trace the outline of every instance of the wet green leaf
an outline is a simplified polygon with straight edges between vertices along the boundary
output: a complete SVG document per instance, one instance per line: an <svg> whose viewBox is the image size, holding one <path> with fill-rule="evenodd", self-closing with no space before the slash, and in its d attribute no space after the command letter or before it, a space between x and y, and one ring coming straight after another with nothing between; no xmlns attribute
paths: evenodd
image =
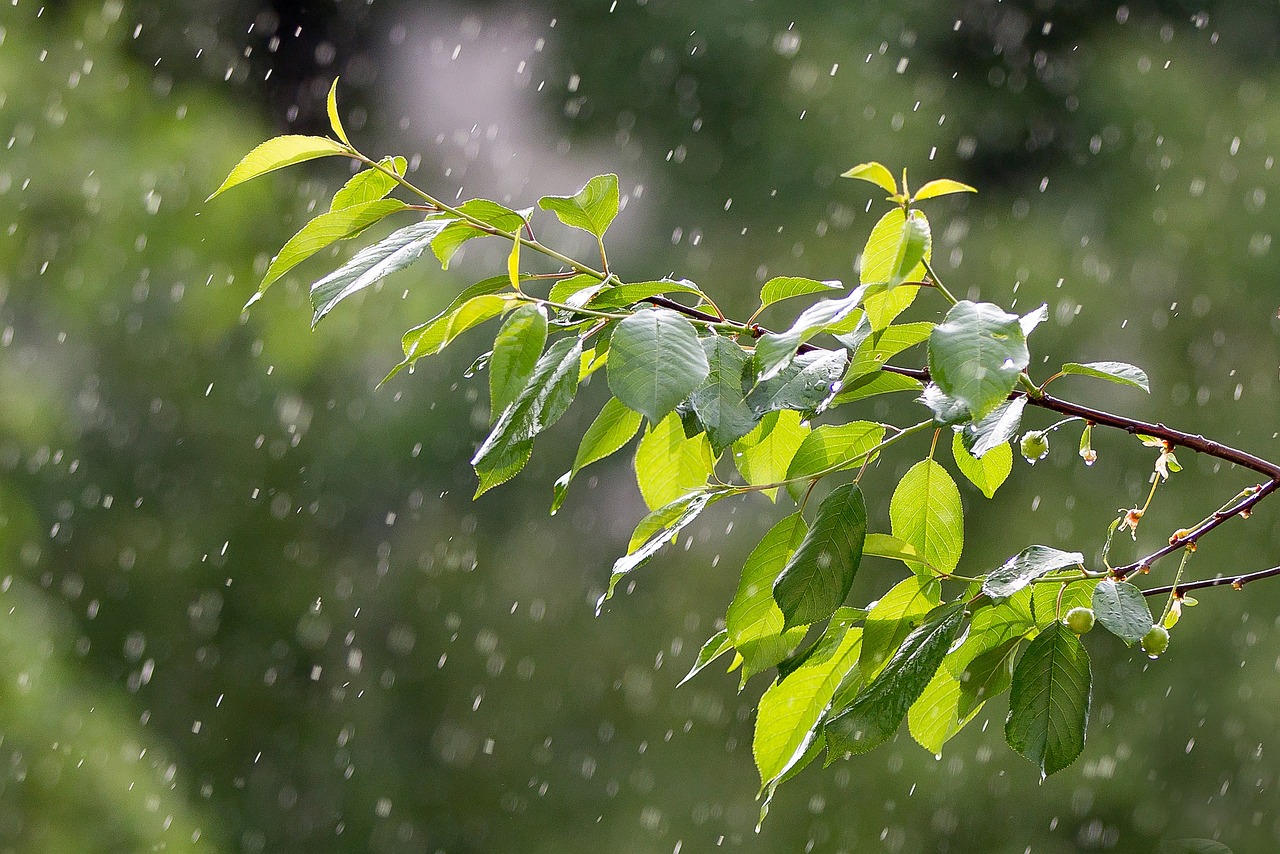
<svg viewBox="0 0 1280 854"><path fill-rule="evenodd" d="M1007 399L1017 382L1018 374L1028 365L1029 357L1025 338L1016 315L1009 314L992 304L963 300L950 309L943 323L934 328L929 340L929 362L931 377L944 393L965 405L973 418L981 418Z"/></svg>
<svg viewBox="0 0 1280 854"><path fill-rule="evenodd" d="M1093 590L1092 605L1097 621L1108 631L1120 638L1128 645L1138 642L1151 629L1153 622L1151 611L1141 590L1129 582L1118 582L1110 577L1099 582Z"/></svg>
<svg viewBox="0 0 1280 854"><path fill-rule="evenodd" d="M703 382L709 374L710 366L695 329L684 317L668 309L644 309L619 322L612 335L610 355L607 371L609 386L615 396L630 408L643 414L652 424L660 421Z"/></svg>
<svg viewBox="0 0 1280 854"><path fill-rule="evenodd" d="M525 304L513 311L503 324L495 339L489 365L491 424L515 400L526 387L545 346L547 338L547 314L540 305Z"/></svg>
<svg viewBox="0 0 1280 854"><path fill-rule="evenodd" d="M833 490L821 503L813 523L803 541L774 584L773 595L785 617L785 626L789 628L829 618L846 598L860 563L867 525L866 505L857 484L844 484Z"/></svg>
<svg viewBox="0 0 1280 854"><path fill-rule="evenodd" d="M1052 774L1070 765L1083 750L1090 702L1091 678L1088 655L1078 637L1067 628L1055 622L1044 629L1028 646L1014 669L1005 734L1010 747L1040 768L1043 775Z"/></svg>
<svg viewBox="0 0 1280 854"><path fill-rule="evenodd" d="M989 574L983 582L982 589L985 594L997 599L1007 598L1039 578L1052 572L1083 564L1084 558L1080 552L1066 552L1043 545L1033 545L1011 558L1003 565Z"/></svg>
<svg viewBox="0 0 1280 854"><path fill-rule="evenodd" d="M775 524L746 559L736 593L726 612L726 625L732 642L744 659L743 680L776 665L788 656L805 635L805 626L784 631L784 616L774 599L772 589L776 579L802 541L808 529L801 515L796 512Z"/></svg>
<svg viewBox="0 0 1280 854"><path fill-rule="evenodd" d="M953 433L952 451L958 470L989 499L993 497L996 491L1008 477L1012 469L1013 451L1007 441L990 449L980 458L976 458L966 450L960 433Z"/></svg>
<svg viewBox="0 0 1280 854"><path fill-rule="evenodd" d="M1147 375L1142 369L1127 363L1108 361L1081 364L1075 363L1068 363L1062 367L1061 373L1069 375L1082 375L1106 379L1119 384L1129 385L1150 393L1149 380Z"/></svg>

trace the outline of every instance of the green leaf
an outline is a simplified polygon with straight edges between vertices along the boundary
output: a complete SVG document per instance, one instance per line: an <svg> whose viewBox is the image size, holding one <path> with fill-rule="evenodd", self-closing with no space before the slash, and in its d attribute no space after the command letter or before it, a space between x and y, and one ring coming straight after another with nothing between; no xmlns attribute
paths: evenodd
<svg viewBox="0 0 1280 854"><path fill-rule="evenodd" d="M933 412L935 422L942 426L959 425L971 419L971 413L968 407L962 402L946 394L935 383L928 383L917 400Z"/></svg>
<svg viewBox="0 0 1280 854"><path fill-rule="evenodd" d="M320 214L309 222L286 242L269 266L257 292L258 297L274 282L295 266L336 241L352 237L391 214L408 208L404 202L393 199L382 199L354 205L338 210Z"/></svg>
<svg viewBox="0 0 1280 854"><path fill-rule="evenodd" d="M784 479L791 461L811 429L803 422L799 413L791 410L767 413L754 430L733 444L733 458L736 468L748 484L756 486L778 482ZM772 501L777 490L771 490L765 493Z"/></svg>
<svg viewBox="0 0 1280 854"><path fill-rule="evenodd" d="M905 220L896 258L886 283L891 290L908 279L920 267L931 251L931 233L928 221L923 213L912 209Z"/></svg>
<svg viewBox="0 0 1280 854"><path fill-rule="evenodd" d="M820 412L832 398L847 364L847 352L843 350L832 351L815 350L797 356L768 381L758 383L747 395L746 402L758 415L777 410L794 410L804 412Z"/></svg>
<svg viewBox="0 0 1280 854"><path fill-rule="evenodd" d="M911 576L901 581L885 594L871 610L865 622L862 652L859 661L859 669L864 679L869 682L876 678L905 639L941 601L941 585L936 579Z"/></svg>
<svg viewBox="0 0 1280 854"><path fill-rule="evenodd" d="M1025 337L1029 338L1031 334L1040 324L1048 319L1049 315L1047 303L1042 303L1040 307L1024 315L1019 318L1019 324Z"/></svg>
<svg viewBox="0 0 1280 854"><path fill-rule="evenodd" d="M630 408L641 413L652 423L658 422L698 387L709 374L710 366L694 327L678 313L665 309L644 309L622 320L613 331L607 373L609 386L615 396Z"/></svg>
<svg viewBox="0 0 1280 854"><path fill-rule="evenodd" d="M1146 392L1150 392L1148 375L1141 369L1128 363L1109 361L1087 363L1068 363L1061 368L1061 374L1077 374L1105 379L1121 384L1133 386Z"/></svg>
<svg viewBox="0 0 1280 854"><path fill-rule="evenodd" d="M474 466L478 479L478 484L473 500L493 488L502 484L514 477L524 468L531 456L533 445L533 439L509 443L497 452L491 454Z"/></svg>
<svg viewBox="0 0 1280 854"><path fill-rule="evenodd" d="M829 761L846 753L864 753L891 739L912 706L921 695L938 670L964 619L964 607L961 602L935 608L920 626L910 633L878 677L863 688L849 707L828 719L824 725L829 747Z"/></svg>
<svg viewBox="0 0 1280 854"><path fill-rule="evenodd" d="M545 196L538 201L540 208L554 212L561 222L568 226L582 229L601 239L618 212L619 206L618 177L612 173L592 178L578 193L572 196Z"/></svg>
<svg viewBox="0 0 1280 854"><path fill-rule="evenodd" d="M761 309L780 301L795 297L817 293L826 293L837 290L841 290L844 286L838 281L821 281L799 277L774 277L763 285L760 293Z"/></svg>
<svg viewBox="0 0 1280 854"><path fill-rule="evenodd" d="M864 300L864 307L866 315L873 330L880 330L888 327L896 317L912 305L921 287L915 285L901 284L891 290L873 290ZM924 271L922 267L907 278L915 279L920 277Z"/></svg>
<svg viewBox="0 0 1280 854"><path fill-rule="evenodd" d="M945 195L966 192L978 192L973 187L951 179L936 179L926 183L914 194L913 201L917 202Z"/></svg>
<svg viewBox="0 0 1280 854"><path fill-rule="evenodd" d="M884 215L873 228L864 247L860 271L860 282L865 285L876 284L895 285L904 281L922 279L925 273L923 262L931 258L931 246L927 221L922 213L913 210L910 220L901 208L894 208ZM908 267L904 265L911 260L915 262ZM873 328L884 328L875 325L873 317Z"/></svg>
<svg viewBox="0 0 1280 854"><path fill-rule="evenodd" d="M988 700L1002 693L1010 687L1016 655L1023 638L1017 637L1008 640L1001 644L972 656L962 670L958 680L960 684L960 695L957 710L958 715L970 715L975 712Z"/></svg>
<svg viewBox="0 0 1280 854"><path fill-rule="evenodd" d="M877 162L870 162L860 164L843 173L840 177L852 178L868 182L880 187L892 196L898 193L897 185L893 175L886 167Z"/></svg>
<svg viewBox="0 0 1280 854"><path fill-rule="evenodd" d="M297 135L284 135L259 144L236 165L221 185L206 199L206 203L230 188L264 174L287 166L322 157L337 155L351 156L353 152L347 147L328 138Z"/></svg>
<svg viewBox="0 0 1280 854"><path fill-rule="evenodd" d="M678 280L665 279L653 281L606 286L590 298L586 304L596 308L604 309L627 306L643 301L655 296L674 293L683 293L697 295L701 299L705 298L703 292L693 283L687 280Z"/></svg>
<svg viewBox="0 0 1280 854"><path fill-rule="evenodd" d="M813 430L805 439L793 458L787 470L786 479L798 481L789 485L789 490L797 503L807 486L798 479L842 470L863 463L871 451L884 439L884 426L876 423L863 421L856 421L841 425L823 425Z"/></svg>
<svg viewBox="0 0 1280 854"><path fill-rule="evenodd" d="M478 472L490 470L511 456L511 448L532 439L557 421L572 403L577 390L581 343L575 336L556 341L538 361L524 389L501 413L489 434L472 459L472 464Z"/></svg>
<svg viewBox="0 0 1280 854"><path fill-rule="evenodd" d="M628 408L615 398L611 397L597 417L587 429L579 445L573 467L555 483L551 514L555 514L563 503L569 484L579 471L589 465L613 454L626 445L640 428L642 416Z"/></svg>
<svg viewBox="0 0 1280 854"><path fill-rule="evenodd" d="M327 109L332 129L337 137L346 145L350 146L349 140L341 122L337 107L336 92L339 78L335 77L334 81L328 94L327 105Z"/></svg>
<svg viewBox="0 0 1280 854"><path fill-rule="evenodd" d="M700 340L706 354L710 370L705 383L690 396L689 403L705 430L713 450L717 455L726 447L751 432L760 419L746 403L743 385L744 375L751 357L740 347L725 337L713 335Z"/></svg>
<svg viewBox="0 0 1280 854"><path fill-rule="evenodd" d="M856 665L862 630L840 626L830 634L840 633L837 644L825 654L813 656L789 675L768 689L760 699L753 742L753 754L762 779L762 791L784 776L791 767L800 761L817 735L819 722L843 678Z"/></svg>
<svg viewBox="0 0 1280 854"><path fill-rule="evenodd" d="M1019 397L999 405L979 421L966 424L960 434L964 448L975 458L985 457L989 451L1008 444L1018 432L1021 418L1027 402L1027 397Z"/></svg>
<svg viewBox="0 0 1280 854"><path fill-rule="evenodd" d="M934 328L929 340L929 364L931 376L944 393L964 404L975 419L983 417L1007 398L1016 384L1018 375L1030 362L1026 341L1016 315L1009 314L992 304L962 300L950 309L943 323Z"/></svg>
<svg viewBox="0 0 1280 854"><path fill-rule="evenodd" d="M635 470L638 484L648 508L656 509L705 484L714 466L714 460L706 437L702 433L687 439L678 414L674 412L652 425L638 445L635 457Z"/></svg>
<svg viewBox="0 0 1280 854"><path fill-rule="evenodd" d="M842 405L882 394L907 391L919 391L923 385L913 378L886 372L879 372L867 375L851 382L846 382L831 403L832 406Z"/></svg>
<svg viewBox="0 0 1280 854"><path fill-rule="evenodd" d="M624 577L646 562L664 545L674 540L679 531L696 519L707 506L723 497L725 493L698 492L685 495L670 504L653 511L641 520L633 534L627 555L615 561L606 593L597 602L597 615L601 612L604 602L612 596L618 582Z"/></svg>
<svg viewBox="0 0 1280 854"><path fill-rule="evenodd" d="M976 458L965 449L961 433L953 433L952 451L958 470L989 499L993 497L997 489L1006 480L1012 469L1013 454L1011 446L1006 442L991 449L980 458Z"/></svg>
<svg viewBox="0 0 1280 854"><path fill-rule="evenodd" d="M572 305L576 307L584 306L598 292L605 287L605 283L593 276L585 274L578 274L557 281L550 290L548 299L553 302Z"/></svg>
<svg viewBox="0 0 1280 854"><path fill-rule="evenodd" d="M912 567L917 573L932 571L950 574L958 564L964 541L963 512L959 492L954 482L941 465L930 459L915 464L900 481L891 497L890 514L892 531L895 536L911 545L923 556L927 566L917 565Z"/></svg>
<svg viewBox="0 0 1280 854"><path fill-rule="evenodd" d="M928 339L935 324L928 322L917 322L890 326L877 332L870 332L868 324L868 335L854 349L851 363L846 376L846 384L854 379L877 372L892 357ZM842 343L847 343L842 336Z"/></svg>
<svg viewBox="0 0 1280 854"><path fill-rule="evenodd" d="M982 589L985 594L996 599L1007 598L1028 585L1036 579L1055 571L1083 564L1084 558L1080 552L1067 552L1041 545L1033 545L1011 558L999 568L991 572L983 582Z"/></svg>
<svg viewBox="0 0 1280 854"><path fill-rule="evenodd" d="M486 199L470 199L457 206L458 211L484 223L497 231L510 235L519 231L526 224L526 216L503 205ZM456 218L432 244L432 249L444 269L448 269L451 260L461 246L471 239L488 236L493 233L478 227L472 222Z"/></svg>
<svg viewBox="0 0 1280 854"><path fill-rule="evenodd" d="M1032 589L1032 597L1037 625L1041 627L1056 622L1059 614L1063 614L1075 607L1092 607L1092 592L1098 581L1097 579L1072 580L1070 584L1054 584L1048 583L1035 585Z"/></svg>
<svg viewBox="0 0 1280 854"><path fill-rule="evenodd" d="M791 361L801 345L830 326L843 320L856 310L865 289L859 288L845 298L838 300L822 300L807 308L785 332L765 334L758 339L755 346L755 358L759 381L764 382L778 375Z"/></svg>
<svg viewBox="0 0 1280 854"><path fill-rule="evenodd" d="M1070 765L1083 750L1090 700L1091 675L1087 652L1077 636L1065 627L1055 622L1043 630L1028 646L1015 666L1009 703L1010 709L1005 726L1006 739L1011 747L1038 767L1044 777Z"/></svg>
<svg viewBox="0 0 1280 854"><path fill-rule="evenodd" d="M416 262L431 241L449 222L444 219L428 219L396 231L381 241L363 249L344 265L312 284L309 292L313 310L312 328L341 301Z"/></svg>
<svg viewBox="0 0 1280 854"><path fill-rule="evenodd" d="M881 533L868 533L864 543L863 552L864 556L878 557L902 561L910 566L921 562L921 555L913 546L893 536Z"/></svg>
<svg viewBox="0 0 1280 854"><path fill-rule="evenodd" d="M1099 624L1129 645L1139 641L1151 629L1153 622L1151 611L1141 590L1128 582L1118 582L1110 577L1097 583L1092 595L1092 606Z"/></svg>
<svg viewBox="0 0 1280 854"><path fill-rule="evenodd" d="M769 531L746 559L737 590L726 614L726 625L732 643L743 657L743 681L777 664L787 657L805 635L805 626L784 631L784 616L773 597L772 588L776 579L803 539L808 527L798 512L781 520Z"/></svg>
<svg viewBox="0 0 1280 854"><path fill-rule="evenodd" d="M1012 677L1014 654L1020 640L1016 639L997 649L983 654L958 677L944 664L954 653L949 654L908 714L908 726L913 737L922 747L939 756L945 743L964 728L979 712L986 701L1007 689Z"/></svg>
<svg viewBox="0 0 1280 854"><path fill-rule="evenodd" d="M491 402L491 423L496 420L527 386L545 346L547 338L547 314L540 305L525 304L513 311L503 324L495 339L488 367Z"/></svg>
<svg viewBox="0 0 1280 854"><path fill-rule="evenodd" d="M693 666L689 672L677 685L678 687L686 683L717 658L734 648L730 641L727 630L723 629L709 638L700 650Z"/></svg>
<svg viewBox="0 0 1280 854"><path fill-rule="evenodd" d="M378 169L370 168L354 174L334 196L330 206L332 212L362 203L384 199L399 183L395 178ZM407 168L407 161L402 157L383 159L379 164L397 175L403 176Z"/></svg>
<svg viewBox="0 0 1280 854"><path fill-rule="evenodd" d="M844 484L832 490L819 506L814 522L803 541L774 584L773 595L784 615L786 628L815 622L830 617L846 598L860 563L867 526L866 505L857 484Z"/></svg>
<svg viewBox="0 0 1280 854"><path fill-rule="evenodd" d="M971 661L1013 641L1020 640L1037 627L1031 615L1032 596L1030 590L1025 589L1006 600L998 602L990 601L974 609L969 629L962 644L947 656L946 664L954 677L960 679ZM1050 602L1049 617L1052 622L1053 608Z"/></svg>
<svg viewBox="0 0 1280 854"><path fill-rule="evenodd" d="M407 332L402 340L405 357L380 384L384 384L404 368L410 366L420 358L441 352L460 334L515 307L518 303L509 297L490 294L480 294L473 297L429 322Z"/></svg>

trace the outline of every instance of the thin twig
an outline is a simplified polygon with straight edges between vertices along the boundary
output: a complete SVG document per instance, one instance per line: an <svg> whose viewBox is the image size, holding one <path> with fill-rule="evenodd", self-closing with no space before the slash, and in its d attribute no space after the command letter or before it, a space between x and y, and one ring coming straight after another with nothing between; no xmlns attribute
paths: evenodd
<svg viewBox="0 0 1280 854"><path fill-rule="evenodd" d="M1239 589L1250 582L1280 575L1280 565L1270 568L1238 576L1221 577L1153 588L1142 591L1144 596L1157 596L1176 592L1178 596L1194 590L1222 586L1230 586Z"/></svg>

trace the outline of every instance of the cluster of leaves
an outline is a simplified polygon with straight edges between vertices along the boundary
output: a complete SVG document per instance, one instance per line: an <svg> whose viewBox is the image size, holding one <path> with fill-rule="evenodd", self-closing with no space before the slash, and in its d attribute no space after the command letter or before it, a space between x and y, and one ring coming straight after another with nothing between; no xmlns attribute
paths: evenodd
<svg viewBox="0 0 1280 854"><path fill-rule="evenodd" d="M761 288L759 310L746 323L727 320L708 296L689 281L626 282L609 269L604 238L620 207L616 175L594 177L575 195L543 197L536 206L595 238L600 250L599 269L553 251L533 237L532 213L480 199L447 205L407 181L404 158L371 159L351 147L330 92L334 139L288 135L265 142L244 158L216 193L283 166L327 156L351 157L365 166L275 256L254 299L295 265L336 241L352 238L391 214L412 213L417 220L363 250L310 287L316 324L341 301L416 261L429 248L445 266L466 241L490 235L511 242L507 272L464 289L442 312L403 335L403 359L387 377L446 347L465 331L501 317L491 348L471 369L488 371L492 426L473 457L479 495L516 475L530 459L535 440L567 411L581 385L603 369L611 396L583 436L571 469L555 483L552 512L561 506L578 472L633 442L637 484L649 510L614 566L605 597L716 501L753 492L795 506L751 551L720 631L703 646L690 677L724 655L746 680L773 673L759 704L753 748L765 796L825 751L827 761L871 750L895 737L904 721L922 747L935 754L995 696L1010 692L1005 734L1009 745L1048 775L1069 765L1083 751L1091 690L1090 659L1078 636L1097 622L1125 642L1159 654L1183 602L1155 624L1143 593L1110 568L1088 570L1082 554L1033 544L998 567L959 576L965 527L959 489L933 449L907 471L888 496L890 532L871 532L861 482L868 465L907 435L944 434L954 469L990 499L1010 474L1024 409L1043 396L1046 383L1068 373L1105 379L1147 390L1147 376L1131 365L1109 362L1069 364L1040 386L1030 381L1028 337L1047 314L1043 307L1020 318L991 303L954 300L931 268L931 228L918 203L973 188L950 180L930 181L914 192L877 162L860 165L845 174L884 189L892 206L869 232L856 287L798 277L773 278ZM902 426L830 415L872 396L910 391L927 409L918 422ZM845 603L865 557L897 562L901 577L879 600L856 608ZM811 300L784 331L770 333L754 323L759 312L783 300ZM941 321L896 322L925 290L951 304ZM1048 452L1047 435L1065 423L1022 436L1023 453L1031 462ZM928 371L894 369L888 360L923 344ZM552 259L553 273L521 272L532 254ZM1079 452L1092 464L1091 426L1086 423ZM413 193L415 204L389 197L397 188ZM821 481L839 482L811 503Z"/></svg>

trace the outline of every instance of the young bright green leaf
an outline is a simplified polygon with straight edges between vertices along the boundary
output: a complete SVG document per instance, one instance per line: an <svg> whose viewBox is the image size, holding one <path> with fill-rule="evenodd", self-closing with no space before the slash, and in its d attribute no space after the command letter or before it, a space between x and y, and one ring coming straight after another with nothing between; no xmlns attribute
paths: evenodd
<svg viewBox="0 0 1280 854"><path fill-rule="evenodd" d="M633 536L627 554L614 563L607 590L597 603L597 615L602 611L604 601L611 597L619 581L647 561L664 545L674 540L679 531L696 519L707 506L723 497L725 493L700 492L685 495L670 504L652 511L639 523Z"/></svg>
<svg viewBox="0 0 1280 854"><path fill-rule="evenodd" d="M837 471L863 463L868 453L882 441L884 436L884 427L876 422L856 421L840 425L823 425L815 429L806 437L788 467L786 480L794 480L827 472ZM794 500L798 501L808 485L801 480L788 486Z"/></svg>
<svg viewBox="0 0 1280 854"><path fill-rule="evenodd" d="M1149 393L1149 379L1145 372L1138 367L1125 363L1108 361L1081 364L1075 363L1068 363L1062 367L1061 374L1075 374L1095 377L1109 380L1121 384L1133 386Z"/></svg>
<svg viewBox="0 0 1280 854"><path fill-rule="evenodd" d="M525 225L527 215L486 199L470 199L457 206L457 210L489 226L494 230L510 235L517 232ZM492 231L481 229L469 220L457 219L446 228L432 244L432 249L444 269L448 269L451 260L461 246L471 239L492 235Z"/></svg>
<svg viewBox="0 0 1280 854"><path fill-rule="evenodd" d="M1098 583L1098 579L1082 579L1065 585L1045 583L1032 586L1031 597L1037 624L1041 628L1056 621L1060 615L1064 615L1074 607L1092 607L1092 592Z"/></svg>
<svg viewBox="0 0 1280 854"><path fill-rule="evenodd" d="M385 384L401 370L411 365L420 358L441 352L460 334L514 308L518 303L506 297L493 294L481 294L471 297L460 305L443 313L427 323L410 330L402 339L402 346L405 353L405 359L396 366L380 384Z"/></svg>
<svg viewBox="0 0 1280 854"><path fill-rule="evenodd" d="M949 179L936 179L926 183L914 194L913 201L917 202L945 195L966 192L978 192L974 187Z"/></svg>
<svg viewBox="0 0 1280 854"><path fill-rule="evenodd" d="M1151 629L1153 622L1151 611L1140 589L1127 582L1118 582L1110 577L1097 583L1092 595L1092 606L1099 624L1129 645L1139 641Z"/></svg>
<svg viewBox="0 0 1280 854"><path fill-rule="evenodd" d="M643 414L652 423L657 423L701 384L709 374L710 366L694 327L678 313L665 309L644 309L622 320L613 331L607 373L609 386L615 396L630 408Z"/></svg>
<svg viewBox="0 0 1280 854"><path fill-rule="evenodd" d="M580 307L586 305L589 300L605 286L604 282L593 276L585 274L580 274L557 280L550 290L548 297L550 301Z"/></svg>
<svg viewBox="0 0 1280 854"><path fill-rule="evenodd" d="M929 339L929 366L932 379L947 395L964 404L975 419L982 418L1007 398L1016 384L1018 375L1029 363L1029 354L1017 315L1010 315L991 303L974 303L963 299L950 309L943 323L934 328Z"/></svg>
<svg viewBox="0 0 1280 854"><path fill-rule="evenodd" d="M297 135L284 135L259 144L236 165L222 184L206 199L206 203L230 188L266 173L291 165L327 156L340 155L351 156L352 152L347 146L327 138Z"/></svg>
<svg viewBox="0 0 1280 854"><path fill-rule="evenodd" d="M892 289L912 277L917 268L922 267L922 261L929 257L931 253L932 240L930 226L924 214L917 210L911 210L905 220L896 258L886 281L887 288Z"/></svg>
<svg viewBox="0 0 1280 854"><path fill-rule="evenodd" d="M565 337L554 343L538 361L524 389L502 412L472 459L472 464L478 471L492 469L494 460L505 460L510 456L511 448L532 439L557 421L569 407L576 394L581 346L577 337Z"/></svg>
<svg viewBox="0 0 1280 854"><path fill-rule="evenodd" d="M846 598L860 563L867 527L866 505L857 484L844 484L833 490L820 504L813 524L803 541L774 584L773 595L784 615L786 628L812 623L830 617Z"/></svg>
<svg viewBox="0 0 1280 854"><path fill-rule="evenodd" d="M727 338L712 334L700 340L706 354L710 370L704 384L690 395L689 403L705 430L713 450L717 455L735 441L750 433L759 421L759 416L746 404L744 390L744 374L751 358L742 348Z"/></svg>
<svg viewBox="0 0 1280 854"><path fill-rule="evenodd" d="M686 683L717 658L733 649L726 629L722 629L707 640L700 650L690 671L677 685L678 687Z"/></svg>
<svg viewBox="0 0 1280 854"><path fill-rule="evenodd" d="M964 541L963 511L959 492L954 482L941 465L930 459L915 464L896 486L890 502L890 515L892 531L895 536L913 546L924 558L927 565L913 565L913 570L918 573L931 572L951 573L958 564Z"/></svg>
<svg viewBox="0 0 1280 854"><path fill-rule="evenodd" d="M976 458L965 449L961 433L953 433L952 452L957 466L963 475L981 491L988 499L992 498L999 487L1007 478L1011 471L1013 455L1011 446L1006 442L991 449L980 458Z"/></svg>
<svg viewBox="0 0 1280 854"><path fill-rule="evenodd" d="M766 282L761 289L760 295L761 309L777 302L795 297L817 293L827 293L844 288L840 281L821 281L800 277L774 277Z"/></svg>
<svg viewBox="0 0 1280 854"><path fill-rule="evenodd" d="M837 644L825 654L812 656L801 666L767 690L760 700L753 743L753 753L761 778L763 790L784 776L790 768L802 758L817 735L820 720L845 675L855 666L860 645L861 629L837 627L841 635Z"/></svg>
<svg viewBox="0 0 1280 854"><path fill-rule="evenodd" d="M920 553L912 546L904 541L890 535L881 533L868 533L864 543L863 555L903 561L909 565L918 564L923 560Z"/></svg>
<svg viewBox="0 0 1280 854"><path fill-rule="evenodd" d="M341 301L416 262L431 241L449 223L448 219L428 219L396 231L381 241L363 249L344 265L311 285L310 297L314 312L312 322L312 328Z"/></svg>
<svg viewBox="0 0 1280 854"><path fill-rule="evenodd" d="M705 296L697 286L688 280L663 280L613 285L602 288L586 304L594 308L605 309L631 305L659 295L677 293L693 294L701 298Z"/></svg>
<svg viewBox="0 0 1280 854"><path fill-rule="evenodd" d="M1014 656L1019 640L1014 640L1006 645L980 656L957 677L946 664L955 653L950 653L908 713L908 724L911 735L923 747L936 755L940 754L945 743L964 728L979 712L986 700L998 695L1008 688L1012 675Z"/></svg>
<svg viewBox="0 0 1280 854"><path fill-rule="evenodd" d="M340 210L357 204L384 199L398 184L395 178L378 169L370 168L354 174L334 196L330 206L331 211ZM396 175L403 176L407 168L407 162L403 156L383 159L379 164Z"/></svg>
<svg viewBox="0 0 1280 854"><path fill-rule="evenodd" d="M545 346L547 338L547 313L540 305L525 304L513 311L504 322L495 339L488 367L491 403L490 423L494 422L526 387Z"/></svg>
<svg viewBox="0 0 1280 854"><path fill-rule="evenodd" d="M699 434L691 438L686 437L679 415L673 412L651 426L638 445L635 457L635 469L638 485L647 505L651 510L666 505L692 490L705 485L715 463L706 436Z"/></svg>
<svg viewBox="0 0 1280 854"><path fill-rule="evenodd" d="M882 394L909 391L920 391L923 385L915 378L884 372L877 372L846 383L832 401L831 406L842 405Z"/></svg>
<svg viewBox="0 0 1280 854"><path fill-rule="evenodd" d="M341 122L337 107L336 92L339 78L335 77L327 98L327 109L332 129L337 137L346 145L350 147L350 142Z"/></svg>
<svg viewBox="0 0 1280 854"><path fill-rule="evenodd" d="M964 619L964 607L961 602L935 608L916 629L910 633L878 677L865 686L846 709L838 711L823 724L829 747L829 761L846 753L864 753L884 743L893 737L911 707L921 695L938 670Z"/></svg>
<svg viewBox="0 0 1280 854"><path fill-rule="evenodd" d="M913 575L901 581L885 594L871 610L865 622L862 652L859 661L859 671L868 682L875 679L908 635L924 620L925 616L941 603L941 585L937 580Z"/></svg>
<svg viewBox="0 0 1280 854"><path fill-rule="evenodd" d="M572 196L545 196L538 201L540 208L554 212L566 226L582 229L601 239L618 212L619 202L618 177L612 173L592 178L578 193Z"/></svg>
<svg viewBox="0 0 1280 854"><path fill-rule="evenodd" d="M964 447L974 458L984 458L988 452L1008 444L1016 435L1020 426L1020 421L1027 402L1027 397L1019 397L999 405L980 420L964 425L960 435Z"/></svg>
<svg viewBox="0 0 1280 854"><path fill-rule="evenodd" d="M869 162L860 164L843 173L840 177L852 178L868 182L880 187L891 195L898 194L896 179L887 168L878 162Z"/></svg>
<svg viewBox="0 0 1280 854"><path fill-rule="evenodd" d="M999 568L991 572L983 582L982 589L985 594L996 599L1007 598L1037 579L1052 572L1083 564L1084 558L1080 552L1067 552L1041 545L1033 545L1011 558Z"/></svg>
<svg viewBox="0 0 1280 854"><path fill-rule="evenodd" d="M726 624L731 642L744 658L743 681L777 664L787 657L804 636L805 626L784 631L784 617L773 597L772 588L775 580L802 541L808 527L798 512L781 520L769 531L746 559L736 593L726 612Z"/></svg>
<svg viewBox="0 0 1280 854"><path fill-rule="evenodd" d="M733 445L733 460L739 472L748 484L757 486L779 482L785 478L789 465L811 429L803 422L799 413L790 409L766 414L756 428ZM776 490L769 490L764 493L773 500Z"/></svg>
<svg viewBox="0 0 1280 854"><path fill-rule="evenodd" d="M1070 765L1083 750L1090 702L1091 677L1088 655L1079 638L1067 628L1055 622L1043 630L1029 645L1018 661L1014 671L1005 734L1010 747L1039 767L1043 776L1052 774Z"/></svg>
<svg viewBox="0 0 1280 854"><path fill-rule="evenodd" d="M854 349L850 366L846 376L846 384L854 379L877 372L892 357L928 339L935 324L928 322L917 322L890 326L877 332L871 332L868 324L867 330L868 334ZM842 342L848 344L843 337Z"/></svg>
<svg viewBox="0 0 1280 854"><path fill-rule="evenodd" d="M788 330L780 333L769 333L762 336L756 341L755 354L759 382L764 382L779 374L791 361L801 345L830 326L838 323L856 311L864 290L859 288L845 298L837 300L822 300L804 310Z"/></svg>
<svg viewBox="0 0 1280 854"><path fill-rule="evenodd" d="M884 284L890 288L890 294L900 282L922 279L925 274L924 262L931 258L931 238L927 220L920 211L912 211L910 217L900 208L895 208L884 214L873 228L864 247L860 270L860 282L865 285ZM873 328L878 329L888 325L888 320L882 325L876 325L873 317ZM868 313L871 314L871 298L868 298ZM914 298L913 292L906 304Z"/></svg>
<svg viewBox="0 0 1280 854"><path fill-rule="evenodd" d="M885 329L904 311L912 305L921 288L917 285L901 284L891 290L871 288L863 303L866 315L873 330ZM923 268L920 268L908 278L914 279L919 278Z"/></svg>
<svg viewBox="0 0 1280 854"><path fill-rule="evenodd" d="M579 445L572 469L555 482L551 514L555 514L563 502L570 482L580 470L593 463L612 455L626 445L641 427L642 416L628 408L615 398L611 397L597 417L587 429Z"/></svg>
<svg viewBox="0 0 1280 854"><path fill-rule="evenodd" d="M747 395L746 402L758 415L777 410L794 410L802 412L819 412L829 405L846 367L848 354L843 350L830 351L815 350L797 356L769 380L757 383Z"/></svg>
<svg viewBox="0 0 1280 854"><path fill-rule="evenodd" d="M258 289L259 296L274 282L295 266L336 241L352 237L391 214L408 208L404 202L393 199L380 199L321 214L313 219L288 240L270 264Z"/></svg>

